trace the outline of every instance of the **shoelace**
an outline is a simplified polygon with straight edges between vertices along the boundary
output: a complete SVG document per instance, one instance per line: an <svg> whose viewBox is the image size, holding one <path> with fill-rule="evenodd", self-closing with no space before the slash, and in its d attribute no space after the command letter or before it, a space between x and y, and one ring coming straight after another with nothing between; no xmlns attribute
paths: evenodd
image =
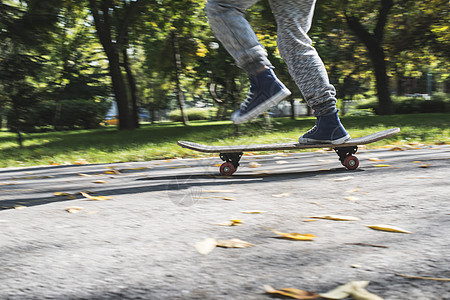
<svg viewBox="0 0 450 300"><path fill-rule="evenodd" d="M306 132L306 134L309 134L313 132L317 129L317 125L314 125L311 129Z"/></svg>
<svg viewBox="0 0 450 300"><path fill-rule="evenodd" d="M240 108L242 110L243 110L247 107L254 95L254 94L253 90L255 89L255 85L252 81L250 87L250 88L248 93L244 101L241 103Z"/></svg>

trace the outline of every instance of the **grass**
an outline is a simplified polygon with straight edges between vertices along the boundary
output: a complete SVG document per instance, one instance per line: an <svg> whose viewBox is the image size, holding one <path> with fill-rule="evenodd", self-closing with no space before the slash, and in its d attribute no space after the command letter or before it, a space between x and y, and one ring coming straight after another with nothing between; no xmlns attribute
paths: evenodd
<svg viewBox="0 0 450 300"><path fill-rule="evenodd" d="M145 125L140 129L132 131L119 131L114 128L106 128L94 130L84 130L27 134L23 149L18 148L15 134L0 130L0 167L30 166L56 164L109 163L135 161L142 161L180 157L202 157L204 154L181 148L175 143L179 140L184 140L217 145L287 142L294 141L314 124L314 118L304 118L293 120L286 118L273 120L273 130L265 130L260 120L240 127L240 134L236 136L235 127L228 121L214 122L200 121L192 122L190 127L185 127L180 123L161 123L154 125ZM371 147L379 147L389 144L421 143L428 144L450 144L450 114L424 114L358 117L343 117L342 122L353 137L363 136L371 133L389 128L400 127L401 133L388 139L369 145Z"/></svg>

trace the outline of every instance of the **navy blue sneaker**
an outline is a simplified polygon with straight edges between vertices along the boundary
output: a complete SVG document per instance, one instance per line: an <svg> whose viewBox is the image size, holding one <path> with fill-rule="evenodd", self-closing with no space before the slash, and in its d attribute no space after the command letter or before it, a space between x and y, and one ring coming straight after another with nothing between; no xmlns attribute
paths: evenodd
<svg viewBox="0 0 450 300"><path fill-rule="evenodd" d="M351 138L350 136L341 123L338 116L338 109L337 111L321 116L317 117L316 124L315 126L302 136L299 139L299 143L304 144L317 144L315 143L339 144L343 143Z"/></svg>
<svg viewBox="0 0 450 300"><path fill-rule="evenodd" d="M250 82L251 84L249 93L243 103L241 103L240 108L232 114L231 119L235 124L240 124L249 120L257 116L272 107L291 94L291 93L278 78L277 78L272 69L266 69L266 70L254 76L250 76Z"/></svg>

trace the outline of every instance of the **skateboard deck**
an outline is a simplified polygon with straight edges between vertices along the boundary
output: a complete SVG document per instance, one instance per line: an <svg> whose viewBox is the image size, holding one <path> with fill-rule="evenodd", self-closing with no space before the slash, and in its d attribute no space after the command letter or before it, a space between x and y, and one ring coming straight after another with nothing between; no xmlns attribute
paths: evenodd
<svg viewBox="0 0 450 300"><path fill-rule="evenodd" d="M400 132L400 128L392 128L362 137L351 139L341 144L318 143L318 144L283 143L264 144L242 145L214 146L185 141L178 141L178 145L184 148L206 153L220 153L220 158L225 161L220 168L220 173L223 175L230 175L234 173L239 165L239 161L243 153L244 152L257 151L289 150L319 148L333 148L338 155L341 162L347 169L354 170L359 166L359 160L352 154L355 154L358 146L372 143L392 136Z"/></svg>

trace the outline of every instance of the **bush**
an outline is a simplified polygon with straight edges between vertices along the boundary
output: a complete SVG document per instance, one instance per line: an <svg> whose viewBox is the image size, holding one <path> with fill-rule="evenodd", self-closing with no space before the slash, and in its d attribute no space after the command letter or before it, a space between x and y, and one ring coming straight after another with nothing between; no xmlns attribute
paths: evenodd
<svg viewBox="0 0 450 300"><path fill-rule="evenodd" d="M375 115L375 113L373 109L369 108L365 109L352 109L348 111L345 115L346 116L371 116Z"/></svg>
<svg viewBox="0 0 450 300"><path fill-rule="evenodd" d="M437 94L432 96L431 100L426 100L421 97L403 97L405 96L397 97L392 97L394 108L396 114L428 113L435 113L450 112L450 99L449 95L441 93L435 93ZM372 99L365 101L356 106L357 109L368 109L372 110L376 113L378 113L378 103L377 99Z"/></svg>
<svg viewBox="0 0 450 300"><path fill-rule="evenodd" d="M57 103L54 101L41 102L32 107L29 107L21 112L21 131L26 132L47 131L51 129L61 130L74 129L89 129L98 128L101 122L104 118L110 106L110 101L97 101L84 100L62 100ZM8 114L8 127L12 129L11 125L16 123L13 120L15 117L11 110Z"/></svg>
<svg viewBox="0 0 450 300"><path fill-rule="evenodd" d="M194 120L210 120L215 110L214 108L189 108L184 110L187 115L189 120L193 121ZM182 121L181 112L179 109L178 110L174 110L170 112L168 116L171 121L178 122Z"/></svg>

